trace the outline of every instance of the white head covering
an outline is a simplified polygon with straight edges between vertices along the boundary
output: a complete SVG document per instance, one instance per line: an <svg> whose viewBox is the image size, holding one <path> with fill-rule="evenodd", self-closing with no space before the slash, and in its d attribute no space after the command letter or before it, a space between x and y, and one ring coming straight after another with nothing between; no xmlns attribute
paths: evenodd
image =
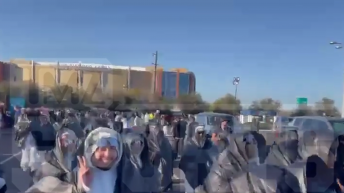
<svg viewBox="0 0 344 193"><path fill-rule="evenodd" d="M113 167L117 166L119 162L121 159L123 152L123 146L122 139L119 133L116 131L109 128L104 127L100 127L90 132L85 140L85 146L84 153L87 163L88 167L95 168L91 161L91 157L98 147L96 143L100 139L104 137L108 137L115 138L118 142L116 146L118 152L118 156L116 161Z"/></svg>

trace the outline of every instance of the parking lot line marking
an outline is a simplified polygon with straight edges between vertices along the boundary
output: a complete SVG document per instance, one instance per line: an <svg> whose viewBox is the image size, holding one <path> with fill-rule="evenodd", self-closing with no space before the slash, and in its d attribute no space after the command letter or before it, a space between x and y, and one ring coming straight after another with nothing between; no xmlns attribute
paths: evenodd
<svg viewBox="0 0 344 193"><path fill-rule="evenodd" d="M15 154L12 154L10 157L5 159L0 162L0 164L3 164L9 161L15 157L21 154L22 152L21 151Z"/></svg>

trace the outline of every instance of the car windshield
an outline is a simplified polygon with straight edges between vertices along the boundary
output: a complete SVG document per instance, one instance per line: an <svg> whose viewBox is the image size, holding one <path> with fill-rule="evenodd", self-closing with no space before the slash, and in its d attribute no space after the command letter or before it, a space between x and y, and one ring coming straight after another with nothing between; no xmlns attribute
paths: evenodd
<svg viewBox="0 0 344 193"><path fill-rule="evenodd" d="M221 124L221 120L225 119L228 120L228 124L229 126L233 126L234 123L233 118L232 116L228 115L229 116L223 115L215 115L213 116L208 116L207 120L207 124L210 125L219 125Z"/></svg>
<svg viewBox="0 0 344 193"><path fill-rule="evenodd" d="M284 124L288 124L290 122L288 117L281 117L281 123Z"/></svg>
<svg viewBox="0 0 344 193"><path fill-rule="evenodd" d="M332 126L334 131L344 131L344 120L331 120L329 121L331 125Z"/></svg>

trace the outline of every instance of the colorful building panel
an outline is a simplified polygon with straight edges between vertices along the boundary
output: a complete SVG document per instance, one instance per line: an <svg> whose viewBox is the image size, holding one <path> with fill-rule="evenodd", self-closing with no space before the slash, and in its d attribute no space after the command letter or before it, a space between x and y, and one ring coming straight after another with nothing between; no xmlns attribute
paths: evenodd
<svg viewBox="0 0 344 193"><path fill-rule="evenodd" d="M196 91L196 78L194 74L195 73L189 72L189 93L195 93Z"/></svg>
<svg viewBox="0 0 344 193"><path fill-rule="evenodd" d="M151 92L153 84L152 85L153 75L151 72L147 71L143 71L129 70L129 77L128 84L130 89L136 90L147 91Z"/></svg>
<svg viewBox="0 0 344 193"><path fill-rule="evenodd" d="M78 75L77 71L71 70L60 70L60 82L59 84L63 85L67 85L73 88L77 88L78 87L78 83L77 81ZM41 84L37 82L40 81L36 79L35 81L37 85Z"/></svg>
<svg viewBox="0 0 344 193"><path fill-rule="evenodd" d="M163 83L164 71L162 69L158 69L160 70L157 70L156 74L155 89L156 89L155 92L157 94L160 96L163 96L163 88L164 88ZM153 86L154 84L154 76L153 78ZM152 92L154 89L153 87Z"/></svg>
<svg viewBox="0 0 344 193"><path fill-rule="evenodd" d="M192 86L190 83L190 74L188 73L182 73L178 71L174 72L168 71L170 72L163 72L162 83L161 81L162 89L162 96L169 98L175 98L181 95L186 95L194 92L195 91L191 92L190 91L194 90L190 88L190 84Z"/></svg>
<svg viewBox="0 0 344 193"><path fill-rule="evenodd" d="M190 93L190 74L186 73L180 73L179 76L179 96L182 95L186 95Z"/></svg>
<svg viewBox="0 0 344 193"><path fill-rule="evenodd" d="M42 88L50 88L56 85L56 72L55 68L47 66L35 66L35 69L36 73L34 74L37 85Z"/></svg>
<svg viewBox="0 0 344 193"><path fill-rule="evenodd" d="M112 70L108 73L107 82L107 87L106 89L113 92L117 92L122 91L128 87L128 70L116 69Z"/></svg>
<svg viewBox="0 0 344 193"><path fill-rule="evenodd" d="M82 89L86 91L88 93L94 93L96 89L101 88L101 73L99 72L94 72L86 71L81 74L83 74L82 79L82 82L78 82L81 81L81 80L77 80L77 83L82 85Z"/></svg>
<svg viewBox="0 0 344 193"><path fill-rule="evenodd" d="M162 81L162 96L169 98L175 98L177 95L177 73L175 72L163 72Z"/></svg>
<svg viewBox="0 0 344 193"><path fill-rule="evenodd" d="M20 59L15 59L10 62L20 68L14 77L20 77L22 81L35 83L41 87L52 87L57 84L68 85L74 88L81 88L88 91L91 91L95 84L106 92L116 92L126 90L134 90L138 92L145 92L153 93L155 86L155 91L158 95L170 98L175 98L179 96L195 92L195 77L193 73L186 70L188 69L177 68L170 71L165 71L160 65L156 69L156 78L154 82L154 66L149 66L144 68L138 67L94 64L75 63L43 62L37 62ZM0 63L0 81L4 79L4 71Z"/></svg>

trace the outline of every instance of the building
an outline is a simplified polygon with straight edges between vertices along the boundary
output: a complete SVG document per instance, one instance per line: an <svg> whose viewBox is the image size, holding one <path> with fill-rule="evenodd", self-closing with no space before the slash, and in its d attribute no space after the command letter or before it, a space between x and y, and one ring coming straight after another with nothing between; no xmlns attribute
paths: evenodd
<svg viewBox="0 0 344 193"><path fill-rule="evenodd" d="M170 71L165 71L161 68L158 68L156 72L156 81L154 81L154 67L136 67L111 65L78 63L44 62L39 62L20 59L13 59L9 63L16 67L16 75L20 77L22 81L35 83L40 87L46 89L59 85L68 85L74 88L81 88L91 93L95 88L99 88L105 91L111 91L136 90L140 92L147 92L152 93L155 87L156 93L164 97L175 98L180 95L194 93L195 91L196 82L194 74L184 69L173 69Z"/></svg>
<svg viewBox="0 0 344 193"><path fill-rule="evenodd" d="M21 80L21 78L17 78L17 77L21 77L22 75L19 67L15 65L11 65L11 63L5 62L1 62L0 60L0 82L8 82L6 83L20 82Z"/></svg>

